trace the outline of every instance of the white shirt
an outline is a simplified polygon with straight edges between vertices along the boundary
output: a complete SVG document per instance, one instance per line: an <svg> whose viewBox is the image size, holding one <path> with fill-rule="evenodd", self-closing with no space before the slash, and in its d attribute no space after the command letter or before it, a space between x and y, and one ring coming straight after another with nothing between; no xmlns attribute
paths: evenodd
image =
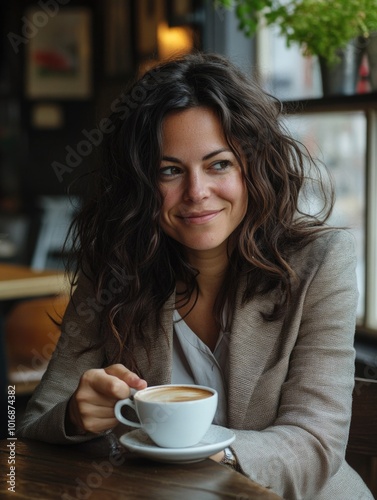
<svg viewBox="0 0 377 500"><path fill-rule="evenodd" d="M229 333L220 331L219 336L213 353L208 346L192 331L181 317L176 309L173 314L174 325L173 356L172 384L192 384L208 386L214 388L218 393L218 406L213 423L219 425L226 426L227 422L227 404L228 357L229 347Z"/></svg>

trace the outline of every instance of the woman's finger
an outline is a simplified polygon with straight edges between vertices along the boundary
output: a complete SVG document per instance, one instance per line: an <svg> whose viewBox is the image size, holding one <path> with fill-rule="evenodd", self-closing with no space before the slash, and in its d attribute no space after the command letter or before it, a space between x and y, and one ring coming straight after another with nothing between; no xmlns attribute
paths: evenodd
<svg viewBox="0 0 377 500"><path fill-rule="evenodd" d="M107 398L110 400L114 400L127 398L130 394L130 388L128 384L116 376L109 374L103 369L95 369L93 370L89 370L83 374L81 381L82 389L82 399L88 399L95 400L96 394Z"/></svg>
<svg viewBox="0 0 377 500"><path fill-rule="evenodd" d="M141 389L147 387L147 382L139 377L138 375L127 368L121 364L113 364L103 370L108 374L112 375L122 380L127 383L131 387L137 389Z"/></svg>

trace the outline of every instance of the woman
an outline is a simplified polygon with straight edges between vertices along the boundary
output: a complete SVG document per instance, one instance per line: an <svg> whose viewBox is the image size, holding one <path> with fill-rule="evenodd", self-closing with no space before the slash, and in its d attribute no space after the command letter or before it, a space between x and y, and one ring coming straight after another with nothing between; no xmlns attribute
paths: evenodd
<svg viewBox="0 0 377 500"><path fill-rule="evenodd" d="M365 485L344 461L349 426L354 375L353 339L357 298L353 241L347 231L330 229L325 223L332 205L318 181L316 192L324 196L324 211L312 217L300 210L300 197L307 183L307 167L317 168L307 153L283 131L280 121L280 105L221 56L197 54L166 63L149 71L114 103L103 142L104 156L98 174L96 191L75 221L77 287L63 321L61 338L47 372L31 400L19 435L59 443L88 441L116 426L113 409L116 400L128 397L131 388L140 389L148 385L191 382L215 387L219 393L219 406L214 422L233 429L237 437L231 449L212 456L214 460L233 463L245 474L288 499L372 498Z"/></svg>

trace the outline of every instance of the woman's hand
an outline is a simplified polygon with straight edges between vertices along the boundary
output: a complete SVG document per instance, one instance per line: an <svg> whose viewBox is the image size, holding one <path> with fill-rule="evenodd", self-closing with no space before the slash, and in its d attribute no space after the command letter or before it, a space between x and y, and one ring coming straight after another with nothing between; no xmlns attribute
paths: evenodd
<svg viewBox="0 0 377 500"><path fill-rule="evenodd" d="M68 403L66 429L68 434L75 434L82 431L94 433L99 433L112 428L116 426L118 422L114 414L114 406L117 400L128 398L132 388L139 390L147 387L147 382L121 364L115 364L103 369L92 369L85 372L81 377L78 387Z"/></svg>

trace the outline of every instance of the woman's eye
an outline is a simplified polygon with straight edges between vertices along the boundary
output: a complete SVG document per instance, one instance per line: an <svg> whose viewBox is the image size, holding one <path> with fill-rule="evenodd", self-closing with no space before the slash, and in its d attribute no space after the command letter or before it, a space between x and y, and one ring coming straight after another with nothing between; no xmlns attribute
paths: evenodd
<svg viewBox="0 0 377 500"><path fill-rule="evenodd" d="M160 168L160 172L159 170L161 176L167 176L165 177L177 175L181 172L180 171L179 167L170 166L168 167L164 167Z"/></svg>
<svg viewBox="0 0 377 500"><path fill-rule="evenodd" d="M218 171L221 171L226 169L230 167L233 164L228 160L221 160L223 161L219 161L212 165L212 169L213 168Z"/></svg>

